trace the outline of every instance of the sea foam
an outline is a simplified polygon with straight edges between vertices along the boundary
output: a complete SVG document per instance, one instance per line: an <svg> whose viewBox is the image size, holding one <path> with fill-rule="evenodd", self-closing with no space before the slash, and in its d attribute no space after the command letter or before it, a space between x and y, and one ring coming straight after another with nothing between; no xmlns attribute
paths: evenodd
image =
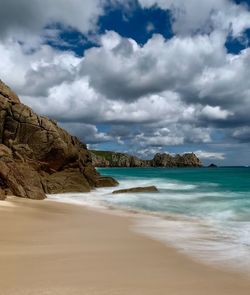
<svg viewBox="0 0 250 295"><path fill-rule="evenodd" d="M49 199L98 208L114 208L140 213L136 215L135 231L172 246L196 260L218 267L225 267L232 270L241 271L250 275L250 186L244 177L241 184L238 177L237 185L233 183L229 176L237 172L224 170L206 170L200 169L187 170L181 169L177 170L159 169L113 169L103 169L102 173L118 178L120 183L119 189L142 186L156 185L160 193L136 193L112 195L113 188L101 188L85 194L74 194L50 195ZM217 171L221 173L216 176Z"/></svg>

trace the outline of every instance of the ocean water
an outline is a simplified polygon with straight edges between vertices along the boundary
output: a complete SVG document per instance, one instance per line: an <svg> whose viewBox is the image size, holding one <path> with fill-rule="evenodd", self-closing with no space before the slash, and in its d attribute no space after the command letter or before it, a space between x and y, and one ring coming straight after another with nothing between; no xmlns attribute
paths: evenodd
<svg viewBox="0 0 250 295"><path fill-rule="evenodd" d="M250 276L250 168L238 167L240 168L170 168L103 168L99 169L102 175L115 177L120 183L118 189L131 187L155 185L159 189L159 193L137 193L112 195L113 188L102 188L88 194L69 194L48 196L50 199L105 208L116 208L140 213L136 219L134 230L172 246L196 260L218 267L241 271Z"/></svg>

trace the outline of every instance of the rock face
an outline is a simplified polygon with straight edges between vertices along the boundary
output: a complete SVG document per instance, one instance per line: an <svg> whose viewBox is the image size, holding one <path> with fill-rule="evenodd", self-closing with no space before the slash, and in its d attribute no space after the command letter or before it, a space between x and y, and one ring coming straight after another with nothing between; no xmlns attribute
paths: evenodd
<svg viewBox="0 0 250 295"><path fill-rule="evenodd" d="M178 155L172 156L168 154L163 154L157 153L151 162L153 167L201 167L202 165L201 161L198 158L194 153L187 153L182 155Z"/></svg>
<svg viewBox="0 0 250 295"><path fill-rule="evenodd" d="M0 201L7 199L6 198L6 196L5 191L0 188Z"/></svg>
<svg viewBox="0 0 250 295"><path fill-rule="evenodd" d="M127 154L123 153L119 153L107 151L91 151L92 160L95 167L145 167L146 162L150 162L148 161L142 160L134 156L131 156Z"/></svg>
<svg viewBox="0 0 250 295"><path fill-rule="evenodd" d="M92 160L94 167L201 167L202 165L201 161L197 157L194 153L188 153L181 155L172 156L168 154L159 154L161 153L156 154L152 160L142 160L134 156L122 153L118 153L107 151L91 151Z"/></svg>
<svg viewBox="0 0 250 295"><path fill-rule="evenodd" d="M112 194L130 193L143 193L158 192L158 189L154 186L149 186L147 187L138 187L125 189L117 190L113 191Z"/></svg>
<svg viewBox="0 0 250 295"><path fill-rule="evenodd" d="M87 192L94 188L103 184L112 186L118 184L115 180L109 177L105 178L100 176L93 166L91 156L85 145L57 125L57 123L45 117L37 115L28 107L21 103L16 94L0 80L0 189L7 194L13 194L22 197L36 199L44 199L46 193L79 192Z"/></svg>

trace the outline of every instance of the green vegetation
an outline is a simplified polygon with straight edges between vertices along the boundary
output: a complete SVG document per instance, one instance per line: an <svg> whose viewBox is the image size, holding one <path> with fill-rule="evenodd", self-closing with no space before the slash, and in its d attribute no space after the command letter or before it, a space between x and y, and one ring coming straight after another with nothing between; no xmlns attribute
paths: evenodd
<svg viewBox="0 0 250 295"><path fill-rule="evenodd" d="M109 161L113 160L112 159L112 154L114 154L114 152L108 151L103 151L91 150L90 152L96 155L97 156L101 157Z"/></svg>
<svg viewBox="0 0 250 295"><path fill-rule="evenodd" d="M123 157L131 157L131 156L125 153L114 152L110 151L103 151L95 150L91 150L89 151L99 157L109 161L110 162L114 161L114 157L112 159L112 155L113 157L114 155L116 159L119 159Z"/></svg>

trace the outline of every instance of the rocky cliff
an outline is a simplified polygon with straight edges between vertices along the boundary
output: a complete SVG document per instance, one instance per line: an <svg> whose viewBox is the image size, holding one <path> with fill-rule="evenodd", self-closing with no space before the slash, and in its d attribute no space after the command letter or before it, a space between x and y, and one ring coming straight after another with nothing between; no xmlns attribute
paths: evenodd
<svg viewBox="0 0 250 295"><path fill-rule="evenodd" d="M161 153L156 154L152 160L143 160L133 156L123 153L119 153L107 151L91 151L92 160L94 167L201 167L202 163L194 153L188 153L181 155L177 155L173 156L164 153L160 154Z"/></svg>
<svg viewBox="0 0 250 295"><path fill-rule="evenodd" d="M21 103L17 95L7 86L0 79L0 199L5 197L6 194L13 194L17 196L34 199L44 199L47 193L80 192L89 192L93 187L108 186L115 186L117 183L114 179L100 176L93 166L91 156L85 145L58 126L56 122L45 117L37 115L27 106Z"/></svg>
<svg viewBox="0 0 250 295"><path fill-rule="evenodd" d="M97 167L143 167L148 166L150 165L150 161L142 160L134 156L129 155L124 153L119 153L108 151L91 151L92 161L94 166Z"/></svg>

